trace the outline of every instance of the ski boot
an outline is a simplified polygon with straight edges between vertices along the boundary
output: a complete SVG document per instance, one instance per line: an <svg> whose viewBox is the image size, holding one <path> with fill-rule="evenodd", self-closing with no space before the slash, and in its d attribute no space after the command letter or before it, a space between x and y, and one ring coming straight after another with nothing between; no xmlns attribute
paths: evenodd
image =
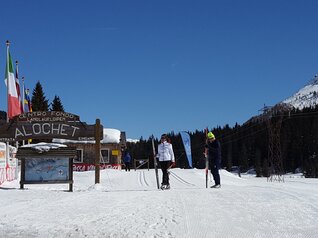
<svg viewBox="0 0 318 238"><path fill-rule="evenodd" d="M216 184L216 185L211 186L211 188L220 188L222 186L220 184Z"/></svg>

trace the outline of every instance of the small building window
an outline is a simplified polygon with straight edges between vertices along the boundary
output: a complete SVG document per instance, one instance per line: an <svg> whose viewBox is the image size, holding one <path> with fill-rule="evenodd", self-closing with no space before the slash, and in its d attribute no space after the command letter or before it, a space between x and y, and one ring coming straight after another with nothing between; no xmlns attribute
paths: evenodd
<svg viewBox="0 0 318 238"><path fill-rule="evenodd" d="M83 149L76 149L77 154L76 158L73 159L74 163L83 163Z"/></svg>
<svg viewBox="0 0 318 238"><path fill-rule="evenodd" d="M101 149L101 163L109 163L109 159L110 161L109 156L109 149Z"/></svg>

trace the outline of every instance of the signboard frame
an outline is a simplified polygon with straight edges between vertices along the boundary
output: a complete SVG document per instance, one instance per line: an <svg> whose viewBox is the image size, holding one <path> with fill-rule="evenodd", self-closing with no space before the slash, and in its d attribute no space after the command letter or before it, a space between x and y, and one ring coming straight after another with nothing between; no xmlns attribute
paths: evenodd
<svg viewBox="0 0 318 238"><path fill-rule="evenodd" d="M72 192L73 190L73 159L76 155L76 148L70 147L66 148L61 148L52 150L42 153L38 153L37 151L30 148L22 148L18 150L17 156L21 161L21 170L20 189L24 189L24 184L59 184L64 183L69 184L69 191ZM44 159L47 159L52 161L61 160L61 159L66 160L67 166L67 171L68 175L66 179L48 179L50 178L42 179L32 179L34 180L28 178L27 172L31 172L32 167L28 168L27 164L31 159L33 163L34 165L33 169L38 167L38 163L33 161L39 161ZM40 177L41 175L39 169L37 172Z"/></svg>

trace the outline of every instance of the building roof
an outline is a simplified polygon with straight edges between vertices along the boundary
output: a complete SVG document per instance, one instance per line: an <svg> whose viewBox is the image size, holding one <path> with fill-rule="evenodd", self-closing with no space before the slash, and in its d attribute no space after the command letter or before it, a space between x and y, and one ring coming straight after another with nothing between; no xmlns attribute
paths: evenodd
<svg viewBox="0 0 318 238"><path fill-rule="evenodd" d="M121 133L119 130L115 129L107 128L103 128L103 140L101 140L101 143L115 143L119 144L120 142L121 137ZM56 139L56 138L52 140L55 143L60 143L64 144L69 143L82 143L80 144L87 143L95 143L95 141L94 140L86 141L71 140L63 139Z"/></svg>

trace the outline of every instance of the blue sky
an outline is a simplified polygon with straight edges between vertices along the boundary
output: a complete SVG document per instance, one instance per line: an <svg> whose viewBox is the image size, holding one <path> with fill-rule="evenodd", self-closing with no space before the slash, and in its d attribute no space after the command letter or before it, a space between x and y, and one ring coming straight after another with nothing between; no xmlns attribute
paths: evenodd
<svg viewBox="0 0 318 238"><path fill-rule="evenodd" d="M192 131L219 126L241 124L258 113L264 104L273 105L289 97L305 85L318 71L317 55L318 51L318 1L314 0L217 0L162 0L158 1L146 0L133 0L93 1L76 0L34 1L13 0L1 3L0 26L0 62L4 76L6 49L5 40L11 40L10 51L14 61L18 59L20 76L24 76L27 87L33 90L37 80L41 82L46 97L51 102L56 94L60 97L66 111L79 115L82 121L93 124L96 118L100 118L104 127L115 128L126 132L128 138L148 138L152 133L157 137L166 132ZM6 90L3 82L0 86L0 110L6 110Z"/></svg>

